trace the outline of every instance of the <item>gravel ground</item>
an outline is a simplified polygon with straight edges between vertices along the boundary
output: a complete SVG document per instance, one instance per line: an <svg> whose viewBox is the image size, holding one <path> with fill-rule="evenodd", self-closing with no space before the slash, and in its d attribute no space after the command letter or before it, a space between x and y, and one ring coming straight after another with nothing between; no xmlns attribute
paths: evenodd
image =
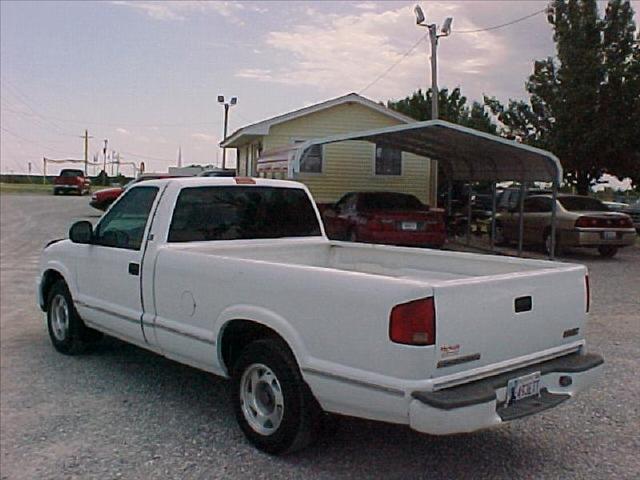
<svg viewBox="0 0 640 480"><path fill-rule="evenodd" d="M622 251L615 259L604 260L591 253L573 253L567 260L585 263L590 268L593 299L587 334L591 349L606 356L605 375L601 383L574 400L546 413L482 432L446 437L432 437L415 433L405 427L343 418L334 434L324 436L316 446L298 454L276 459L260 453L247 444L236 426L228 400L228 382L109 338L94 354L69 358L53 351L33 291L39 253L48 239L64 236L72 220L96 216L86 198L27 195L1 195L1 267L1 383L1 479L96 478L203 478L433 478L638 478L640 470L640 378L637 373L640 348L640 246Z"/></svg>

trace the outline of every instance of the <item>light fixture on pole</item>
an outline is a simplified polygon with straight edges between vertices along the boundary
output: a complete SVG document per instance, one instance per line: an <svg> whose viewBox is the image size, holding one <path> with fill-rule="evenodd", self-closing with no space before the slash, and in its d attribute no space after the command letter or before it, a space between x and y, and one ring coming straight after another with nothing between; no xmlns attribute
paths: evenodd
<svg viewBox="0 0 640 480"><path fill-rule="evenodd" d="M438 109L438 97L437 74L437 53L438 39L441 37L447 36L451 33L452 17L447 17L438 34L436 23L430 24L426 22L426 18L420 6L416 5L414 9L417 25L423 27L428 28L431 45L431 67L432 99L432 110L431 119L438 119L439 114Z"/></svg>
<svg viewBox="0 0 640 480"><path fill-rule="evenodd" d="M219 103L224 105L224 123L223 140L227 138L228 120L228 114L230 106L233 106L237 104L237 97L231 97L229 102L225 102L225 99L224 95L218 95L217 99ZM225 169L226 167L226 149L224 146L223 149L222 168Z"/></svg>

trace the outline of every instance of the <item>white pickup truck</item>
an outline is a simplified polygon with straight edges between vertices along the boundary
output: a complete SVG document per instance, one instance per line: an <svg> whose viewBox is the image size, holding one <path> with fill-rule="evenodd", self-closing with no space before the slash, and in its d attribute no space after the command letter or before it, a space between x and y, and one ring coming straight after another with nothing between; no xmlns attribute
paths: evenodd
<svg viewBox="0 0 640 480"><path fill-rule="evenodd" d="M585 352L584 327L589 304L588 275L583 265L334 241L327 239L315 204L305 186L296 182L243 178L182 178L144 181L126 191L93 227L88 221L76 222L70 229L70 240L53 241L44 249L37 286L40 307L45 313L53 347L65 354L79 353L105 333L178 361L232 379L232 400L239 425L249 440L261 450L274 454L304 448L315 436L324 411L401 424L429 434L448 434L485 428L554 407L593 383L604 362L600 356Z"/></svg>

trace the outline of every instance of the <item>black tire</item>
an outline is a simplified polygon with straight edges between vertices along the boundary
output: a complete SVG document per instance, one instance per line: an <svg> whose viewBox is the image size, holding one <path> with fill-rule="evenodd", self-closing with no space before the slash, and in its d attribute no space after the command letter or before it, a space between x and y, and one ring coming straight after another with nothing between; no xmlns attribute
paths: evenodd
<svg viewBox="0 0 640 480"><path fill-rule="evenodd" d="M86 326L76 311L69 291L64 281L59 280L52 287L47 298L47 325L50 338L54 347L58 352L69 355L76 355L86 351L102 337L101 333Z"/></svg>
<svg viewBox="0 0 640 480"><path fill-rule="evenodd" d="M59 195L59 193L58 189L53 189L53 195L55 196Z"/></svg>
<svg viewBox="0 0 640 480"><path fill-rule="evenodd" d="M598 251L601 256L605 258L610 258L614 257L617 253L618 251L618 246L602 245L598 247Z"/></svg>
<svg viewBox="0 0 640 480"><path fill-rule="evenodd" d="M249 344L241 353L233 368L232 381L232 402L238 424L249 442L261 451L274 455L293 452L305 448L314 441L318 434L321 424L322 411L302 377L294 357L286 344L278 339L262 339ZM275 422L261 420L258 412L276 414ZM261 372L264 376L254 383L251 377L253 372L259 377L262 366L267 368ZM257 429L271 427L271 431L262 432Z"/></svg>

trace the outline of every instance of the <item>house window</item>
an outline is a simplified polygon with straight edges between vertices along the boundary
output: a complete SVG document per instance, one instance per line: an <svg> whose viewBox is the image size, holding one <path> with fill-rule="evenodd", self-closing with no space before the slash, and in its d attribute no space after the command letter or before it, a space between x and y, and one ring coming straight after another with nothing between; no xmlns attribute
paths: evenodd
<svg viewBox="0 0 640 480"><path fill-rule="evenodd" d="M300 161L300 173L322 173L323 163L324 149L322 145L315 145L308 149L303 157Z"/></svg>
<svg viewBox="0 0 640 480"><path fill-rule="evenodd" d="M402 158L402 154L401 150L394 148L377 144L376 143L375 154L375 175L394 175L398 176L402 174L401 162Z"/></svg>

